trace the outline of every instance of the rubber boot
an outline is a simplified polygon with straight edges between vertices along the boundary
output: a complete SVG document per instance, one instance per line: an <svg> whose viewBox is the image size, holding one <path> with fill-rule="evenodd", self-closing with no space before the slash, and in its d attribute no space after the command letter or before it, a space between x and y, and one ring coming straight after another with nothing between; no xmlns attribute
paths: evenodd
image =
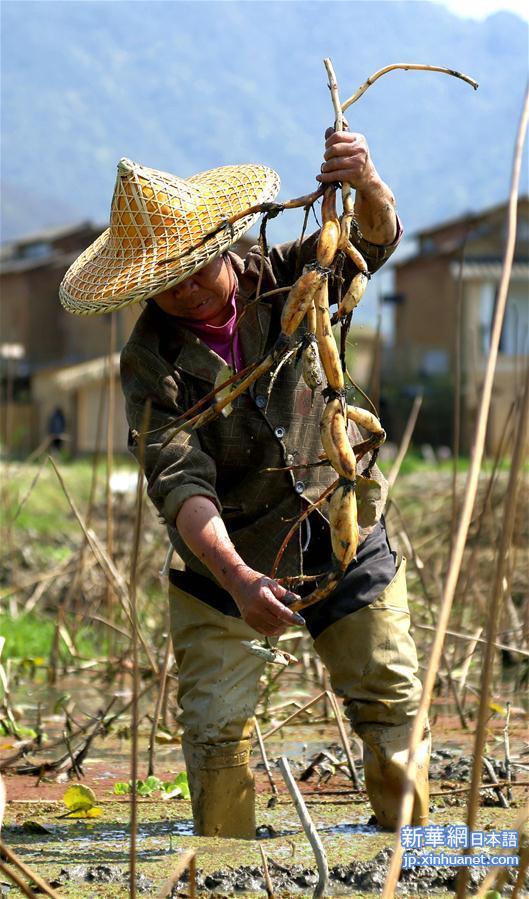
<svg viewBox="0 0 529 899"><path fill-rule="evenodd" d="M369 742L364 741L364 769L366 789L378 823L382 827L393 830L397 827L400 806L404 785L408 752L409 728L398 727L379 731L376 738L371 738ZM417 767L414 788L414 803L411 823L415 826L424 826L428 823L429 809L429 790L428 773L431 744L431 738L429 732L419 745L416 755Z"/></svg>
<svg viewBox="0 0 529 899"><path fill-rule="evenodd" d="M226 837L245 839L255 839L256 832L255 813L255 788L253 775L249 767L250 741L244 740L237 743L228 743L215 745L193 744L184 741L182 745L186 762L196 835Z"/></svg>

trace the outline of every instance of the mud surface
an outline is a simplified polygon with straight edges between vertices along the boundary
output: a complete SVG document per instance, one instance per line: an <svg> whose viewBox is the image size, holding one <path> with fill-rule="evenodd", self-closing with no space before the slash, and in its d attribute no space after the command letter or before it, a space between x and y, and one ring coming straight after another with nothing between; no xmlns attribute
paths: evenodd
<svg viewBox="0 0 529 899"><path fill-rule="evenodd" d="M359 893L380 892L384 884L393 851L385 847L370 861L360 862L354 861L348 865L333 866L329 871L329 895L355 895ZM198 890L213 897L254 892L265 891L265 884L261 869L257 867L242 866L234 869L224 869L205 875L200 870L197 874L196 885ZM439 868L423 867L420 871L413 869L402 872L398 888L399 895L426 895L455 890L458 867ZM319 881L316 869L299 865L290 868L271 862L268 867L274 887L281 895L290 894L298 896L308 888L313 889ZM472 890L478 887L485 877L488 869L484 867L476 867L469 870L468 888ZM175 886L171 894L172 898L188 896L188 879L185 875ZM510 883L503 892L507 896L516 878L515 872L510 879ZM525 885L529 890L529 876Z"/></svg>

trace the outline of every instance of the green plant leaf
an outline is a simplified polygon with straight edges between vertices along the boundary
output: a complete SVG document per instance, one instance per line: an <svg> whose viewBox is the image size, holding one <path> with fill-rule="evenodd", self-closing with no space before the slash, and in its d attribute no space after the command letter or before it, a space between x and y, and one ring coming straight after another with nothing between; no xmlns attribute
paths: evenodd
<svg viewBox="0 0 529 899"><path fill-rule="evenodd" d="M114 783L113 791L114 795L123 795L127 794L131 792L131 788L130 783L120 782Z"/></svg>
<svg viewBox="0 0 529 899"><path fill-rule="evenodd" d="M162 781L158 778L150 774L144 781L138 779L136 789L139 796L146 796L162 788Z"/></svg>
<svg viewBox="0 0 529 899"><path fill-rule="evenodd" d="M190 794L187 775L186 772L182 772L177 775L173 781L165 782L163 785L162 799L166 800L180 797L183 799L190 800Z"/></svg>
<svg viewBox="0 0 529 899"><path fill-rule="evenodd" d="M94 806L88 809L81 809L70 812L67 817L72 818L80 819L81 818L94 818L98 817L102 814L102 810L99 806Z"/></svg>
<svg viewBox="0 0 529 899"><path fill-rule="evenodd" d="M95 794L90 788L80 784L76 784L69 787L63 796L63 801L70 813L86 812L95 807L97 802Z"/></svg>

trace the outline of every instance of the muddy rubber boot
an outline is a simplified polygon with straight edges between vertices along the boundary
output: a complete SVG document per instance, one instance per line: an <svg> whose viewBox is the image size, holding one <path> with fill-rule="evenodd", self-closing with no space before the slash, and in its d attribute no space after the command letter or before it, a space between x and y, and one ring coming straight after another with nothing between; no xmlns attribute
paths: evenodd
<svg viewBox="0 0 529 899"><path fill-rule="evenodd" d="M184 741L182 745L186 762L192 805L196 835L226 837L244 839L255 839L256 834L255 813L255 788L253 775L249 767L250 741L244 740L237 743L231 743L215 745L196 744L192 745Z"/></svg>
<svg viewBox="0 0 529 899"><path fill-rule="evenodd" d="M366 788L370 803L380 826L394 831L397 826L407 760L407 747L409 736L409 728L390 728L386 731L381 731L377 741L364 742L364 771ZM417 764L414 793L414 803L411 824L415 826L424 826L428 823L429 811L429 788L428 773L431 744L429 733L419 745L416 756ZM402 732L395 734L394 730Z"/></svg>

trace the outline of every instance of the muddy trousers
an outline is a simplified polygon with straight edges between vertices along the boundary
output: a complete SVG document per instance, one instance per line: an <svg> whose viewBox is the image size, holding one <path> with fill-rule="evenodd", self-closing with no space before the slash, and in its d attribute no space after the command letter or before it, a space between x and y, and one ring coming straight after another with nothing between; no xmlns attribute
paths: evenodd
<svg viewBox="0 0 529 899"><path fill-rule="evenodd" d="M180 720L184 730L183 745L191 792L195 827L197 834L251 838L255 837L254 784L249 762L254 716L259 694L259 681L266 664L241 646L241 641L261 638L245 622L217 610L171 584L170 591L171 626L174 650L179 672L178 700L182 711ZM352 727L363 742L366 789L378 822L384 827L396 827L410 728L419 702L421 687L417 675L416 648L410 635L404 561L391 582L374 602L328 626L314 641L314 648L328 669L334 693L341 698ZM428 783L429 733L425 735L419 751L413 824L425 824L428 816Z"/></svg>

